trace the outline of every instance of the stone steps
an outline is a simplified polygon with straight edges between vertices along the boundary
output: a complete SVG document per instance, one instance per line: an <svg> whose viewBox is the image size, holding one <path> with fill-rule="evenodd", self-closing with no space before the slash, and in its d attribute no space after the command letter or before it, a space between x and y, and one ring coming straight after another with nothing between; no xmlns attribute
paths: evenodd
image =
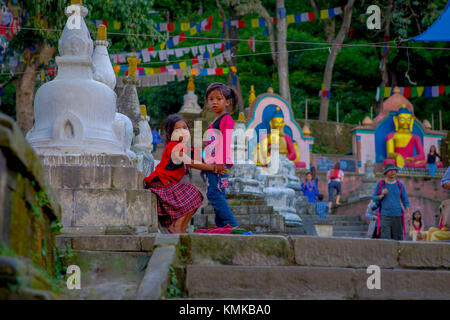
<svg viewBox="0 0 450 320"><path fill-rule="evenodd" d="M259 205L261 206L254 205L248 206L240 205L238 206L230 206L230 208L234 215L238 215L257 214L273 214L274 212L273 208L269 206L265 206ZM214 208L210 205L208 205L202 209L203 213L206 214L214 214Z"/></svg>
<svg viewBox="0 0 450 320"><path fill-rule="evenodd" d="M353 237L362 238L367 237L367 230L368 226L367 222L363 221L359 216L349 216L327 215L326 219L321 219L317 216L313 215L301 215L304 225L308 235L317 235L314 225L328 224L333 225L333 236L338 237Z"/></svg>
<svg viewBox="0 0 450 320"><path fill-rule="evenodd" d="M367 230L365 231L346 231L348 230L341 231L337 231L333 230L333 236L336 237L341 237L360 238L367 238Z"/></svg>
<svg viewBox="0 0 450 320"><path fill-rule="evenodd" d="M192 299L384 299L450 299L450 289L447 284L450 280L450 243L425 243L385 240L298 236L267 236L221 235L194 234L182 236L184 243L189 243L190 247L185 282L186 296ZM380 267L381 290L369 290L366 285L369 275L366 268L371 265L376 265Z"/></svg>
<svg viewBox="0 0 450 320"><path fill-rule="evenodd" d="M238 222L239 226L247 230L258 233L284 233L285 231L284 217L280 215L274 213L266 214L256 213L258 214L236 214L236 212L233 212L237 222ZM214 212L209 214L198 214L194 215L193 220L194 226L198 229L206 229L210 228L215 227L215 216Z"/></svg>
<svg viewBox="0 0 450 320"><path fill-rule="evenodd" d="M73 257L70 259L69 264L79 266L81 273L81 290L74 290L64 289L64 293L69 299L80 300L131 300L136 299L137 291L144 275L147 264L150 258L150 253L146 252L119 252L97 251L74 251Z"/></svg>
<svg viewBox="0 0 450 320"><path fill-rule="evenodd" d="M450 271L446 270L432 271L393 269L381 269L381 290L369 290L366 285L368 277L366 269L356 269L332 267L278 266L244 266L202 265L189 265L186 269L186 285L192 298L225 299L243 298L248 299L449 299L450 290L447 285L450 281Z"/></svg>

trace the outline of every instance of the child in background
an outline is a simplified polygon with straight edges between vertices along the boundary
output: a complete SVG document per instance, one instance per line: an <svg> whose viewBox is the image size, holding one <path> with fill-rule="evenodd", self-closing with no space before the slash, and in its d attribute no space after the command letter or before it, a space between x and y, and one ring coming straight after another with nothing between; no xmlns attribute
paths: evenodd
<svg viewBox="0 0 450 320"><path fill-rule="evenodd" d="M316 213L321 219L325 219L326 217L326 213L330 212L329 211L329 207L327 203L323 201L324 196L323 194L319 194L318 196L318 200L316 203Z"/></svg>
<svg viewBox="0 0 450 320"><path fill-rule="evenodd" d="M439 221L438 223L439 227L438 228L434 227L430 227L427 232L427 241L449 240L450 240L450 231L445 227L443 219L443 215L442 211L444 206L445 206L444 201L439 208L439 212L438 217ZM435 235L436 236L434 238L433 235Z"/></svg>
<svg viewBox="0 0 450 320"><path fill-rule="evenodd" d="M318 187L319 179L317 176L316 168L313 165L311 168L312 180L316 185L317 190L319 190L319 185Z"/></svg>
<svg viewBox="0 0 450 320"><path fill-rule="evenodd" d="M427 232L425 231L424 230L424 226L422 222L422 216L420 210L416 210L412 215L412 217L410 229L409 234L413 241L421 241L425 240L427 236Z"/></svg>
<svg viewBox="0 0 450 320"><path fill-rule="evenodd" d="M234 122L231 116L227 111L227 107L231 106L233 113L237 106L238 98L235 90L221 83L213 83L207 88L206 95L206 102L210 109L216 114L216 118L208 128L205 151L205 162L208 164L215 164L217 169L215 172L207 171L207 198L214 209L216 226L220 228L227 227L238 227L238 224L229 206L225 196L225 191L228 184L228 177L229 171L232 165L231 154L231 139Z"/></svg>
<svg viewBox="0 0 450 320"><path fill-rule="evenodd" d="M189 170L189 166L202 170L215 170L214 165L198 164L192 163L186 154L187 150L186 144L190 139L189 127L184 119L177 115L172 115L167 118L164 124L166 146L163 152L160 162L152 173L144 179L144 187L150 190L157 195L158 204L157 206L159 222L162 228L169 233L184 233L189 221L197 209L202 205L203 197L199 190L189 183L184 183L180 182Z"/></svg>
<svg viewBox="0 0 450 320"><path fill-rule="evenodd" d="M152 135L153 141L152 139L153 148L152 153L154 153L157 149L157 145L162 142L162 139L158 131L154 128L152 131Z"/></svg>
<svg viewBox="0 0 450 320"><path fill-rule="evenodd" d="M305 182L301 183L301 190L306 197L308 198L308 202L312 203L316 203L316 198L319 194L316 184L312 179L312 175L311 172L307 172L305 179Z"/></svg>
<svg viewBox="0 0 450 320"><path fill-rule="evenodd" d="M380 231L378 235L376 231L377 221L377 211L379 208L379 201L377 200L371 200L368 206L366 211L365 216L369 221L369 225L367 235L368 238L376 239L380 238L380 236L381 232Z"/></svg>

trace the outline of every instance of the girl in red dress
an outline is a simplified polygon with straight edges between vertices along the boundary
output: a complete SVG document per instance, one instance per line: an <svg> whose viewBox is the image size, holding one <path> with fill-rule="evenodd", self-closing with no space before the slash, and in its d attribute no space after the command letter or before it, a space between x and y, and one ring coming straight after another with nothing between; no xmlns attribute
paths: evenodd
<svg viewBox="0 0 450 320"><path fill-rule="evenodd" d="M202 170L213 171L216 169L215 165L202 164L196 164L192 163L191 158L187 154L187 149L186 144L190 139L189 127L186 121L179 115L171 115L166 120L164 124L165 138L166 145L160 162L152 173L144 179L144 187L150 190L157 195L158 205L158 216L161 227L170 233L184 233L191 218L199 207L202 205L203 197L199 190L191 184L180 182L189 170L190 167Z"/></svg>

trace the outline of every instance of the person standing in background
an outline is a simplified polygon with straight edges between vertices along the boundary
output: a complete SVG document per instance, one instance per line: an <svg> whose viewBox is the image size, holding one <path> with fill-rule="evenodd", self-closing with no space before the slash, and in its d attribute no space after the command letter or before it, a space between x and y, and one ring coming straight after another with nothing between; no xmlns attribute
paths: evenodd
<svg viewBox="0 0 450 320"><path fill-rule="evenodd" d="M436 148L433 144L430 148L430 150L427 157L427 164L429 172L431 177L434 177L437 169L437 166L441 159L441 156L436 152Z"/></svg>
<svg viewBox="0 0 450 320"><path fill-rule="evenodd" d="M162 142L162 139L158 131L154 128L152 132L153 142L152 140L153 148L152 154L153 153L156 151L157 147L158 144Z"/></svg>
<svg viewBox="0 0 450 320"><path fill-rule="evenodd" d="M336 161L334 168L329 170L327 174L328 186L328 190L329 196L328 203L330 210L331 211L333 200L334 193L334 189L336 189L336 205L340 205L341 187L344 177L344 173L340 168L340 163Z"/></svg>

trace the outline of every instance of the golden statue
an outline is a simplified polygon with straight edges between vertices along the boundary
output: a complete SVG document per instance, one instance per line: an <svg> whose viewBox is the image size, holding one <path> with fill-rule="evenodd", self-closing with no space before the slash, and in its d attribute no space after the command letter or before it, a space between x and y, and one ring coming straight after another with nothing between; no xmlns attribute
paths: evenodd
<svg viewBox="0 0 450 320"><path fill-rule="evenodd" d="M387 159L384 162L384 164L392 163L398 167L421 168L425 168L426 164L422 141L418 135L412 133L413 130L414 120L412 113L403 104L401 109L399 109L393 119L395 127L395 132L388 134L386 138ZM413 155L415 150L417 155Z"/></svg>
<svg viewBox="0 0 450 320"><path fill-rule="evenodd" d="M253 159L258 166L267 166L270 161L270 153L273 145L278 145L279 149L279 154L285 154L288 159L298 164L300 160L300 154L298 144L293 142L291 137L283 132L285 124L283 114L279 107L277 107L273 117L270 121L270 132L265 136L261 137L261 141L257 145L256 149L253 153Z"/></svg>

